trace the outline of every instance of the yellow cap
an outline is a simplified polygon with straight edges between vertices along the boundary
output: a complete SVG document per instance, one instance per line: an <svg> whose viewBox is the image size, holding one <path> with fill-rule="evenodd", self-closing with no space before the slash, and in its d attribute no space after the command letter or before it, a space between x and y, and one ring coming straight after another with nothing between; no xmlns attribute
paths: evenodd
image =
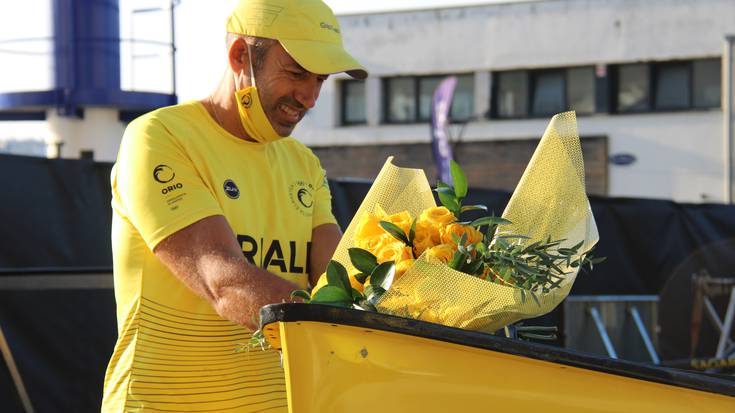
<svg viewBox="0 0 735 413"><path fill-rule="evenodd" d="M228 19L227 31L231 33L278 40L291 57L308 71L318 74L328 74L344 72L357 79L367 78L367 70L355 60L343 47L340 26L331 9L320 0L241 0Z"/></svg>

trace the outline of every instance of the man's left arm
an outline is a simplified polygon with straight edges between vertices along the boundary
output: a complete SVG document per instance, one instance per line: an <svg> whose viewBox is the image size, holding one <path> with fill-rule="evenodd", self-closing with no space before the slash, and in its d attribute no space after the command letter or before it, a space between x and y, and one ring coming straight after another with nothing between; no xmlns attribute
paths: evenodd
<svg viewBox="0 0 735 413"><path fill-rule="evenodd" d="M313 228L312 233L312 246L310 254L310 258L309 279L312 286L316 285L319 276L325 272L327 265L333 254L341 238L342 233L338 225L333 223L326 223Z"/></svg>

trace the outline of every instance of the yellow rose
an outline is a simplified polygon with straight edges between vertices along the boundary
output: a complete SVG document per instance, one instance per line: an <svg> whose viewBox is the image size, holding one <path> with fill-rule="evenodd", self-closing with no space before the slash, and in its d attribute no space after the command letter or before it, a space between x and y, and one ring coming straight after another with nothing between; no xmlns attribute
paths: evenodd
<svg viewBox="0 0 735 413"><path fill-rule="evenodd" d="M419 233L422 237L428 235L432 245L430 246L441 244L441 232L442 224L434 223L427 221L421 221L421 220L417 222L416 229L416 236L419 236Z"/></svg>
<svg viewBox="0 0 735 413"><path fill-rule="evenodd" d="M415 235L413 242L414 252L414 256L418 257L426 250L436 245L433 239L433 227L427 225L423 225L417 224Z"/></svg>
<svg viewBox="0 0 735 413"><path fill-rule="evenodd" d="M413 258L412 253L410 248L406 246L400 241L396 241L385 245L380 249L376 255L377 261L379 263L390 261L395 261L393 262L398 263L404 260Z"/></svg>
<svg viewBox="0 0 735 413"><path fill-rule="evenodd" d="M440 244L429 249L427 253L429 257L437 259L446 264L450 262L454 256L455 250L455 246L451 244Z"/></svg>
<svg viewBox="0 0 735 413"><path fill-rule="evenodd" d="M453 223L441 229L441 242L447 244L455 244L452 234L455 234L459 239L465 234L467 234L467 241L465 245L475 244L483 240L483 235L481 232L470 226Z"/></svg>
<svg viewBox="0 0 735 413"><path fill-rule="evenodd" d="M412 216L406 211L404 211L399 213L393 214L383 218L382 220L395 224L397 226L408 236L412 222Z"/></svg>
<svg viewBox="0 0 735 413"><path fill-rule="evenodd" d="M395 278L397 279L401 277L414 263L415 259L404 259L396 264L396 269Z"/></svg>
<svg viewBox="0 0 735 413"><path fill-rule="evenodd" d="M353 238L354 241L358 241L366 238L372 236L384 234L385 232L381 226L380 228L379 222L385 218L385 215L380 207L376 207L376 213L374 214L368 212L362 215L355 231Z"/></svg>
<svg viewBox="0 0 735 413"><path fill-rule="evenodd" d="M428 222L434 224L434 226L442 226L447 225L456 221L455 215L446 208L442 206L443 207L434 207L427 209L423 211L420 217L420 221Z"/></svg>
<svg viewBox="0 0 735 413"><path fill-rule="evenodd" d="M385 245L396 242L396 241L390 234L384 233L383 234L370 236L362 239L358 239L356 245L358 247L366 250L370 252L375 256Z"/></svg>

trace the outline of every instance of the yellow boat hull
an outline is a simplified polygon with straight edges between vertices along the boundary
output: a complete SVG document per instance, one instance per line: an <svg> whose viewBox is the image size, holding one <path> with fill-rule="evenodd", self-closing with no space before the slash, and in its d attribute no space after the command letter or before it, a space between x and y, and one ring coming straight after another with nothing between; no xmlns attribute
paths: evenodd
<svg viewBox="0 0 735 413"><path fill-rule="evenodd" d="M265 318L264 331L272 345L282 349L290 412L301 413L353 412L373 410L383 413L402 412L432 413L490 411L561 413L578 412L735 412L735 383L682 372L581 355L557 348L526 343L421 322L374 314L351 314L351 310L302 305L285 304ZM673 375L685 384L666 382ZM324 317L317 316L323 309Z"/></svg>

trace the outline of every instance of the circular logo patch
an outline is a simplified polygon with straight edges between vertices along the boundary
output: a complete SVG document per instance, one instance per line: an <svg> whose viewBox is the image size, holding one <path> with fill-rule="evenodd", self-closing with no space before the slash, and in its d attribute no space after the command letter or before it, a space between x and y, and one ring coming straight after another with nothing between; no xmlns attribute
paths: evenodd
<svg viewBox="0 0 735 413"><path fill-rule="evenodd" d="M250 93L246 93L248 94L243 95L241 99L241 102L245 108L250 108L250 107L252 103L252 98Z"/></svg>
<svg viewBox="0 0 735 413"><path fill-rule="evenodd" d="M297 191L297 198L300 203L306 208L310 208L313 204L313 199L311 194L308 189L304 188L302 188Z"/></svg>
<svg viewBox="0 0 735 413"><path fill-rule="evenodd" d="M289 186L288 190L289 198L294 208L306 217L312 216L312 209L314 202L313 194L314 192L314 187L310 184L300 180Z"/></svg>
<svg viewBox="0 0 735 413"><path fill-rule="evenodd" d="M162 183L167 183L173 180L175 176L173 169L168 166L164 164L160 164L155 167L153 171L153 177L157 182Z"/></svg>
<svg viewBox="0 0 735 413"><path fill-rule="evenodd" d="M232 199L236 199L239 198L240 194L239 188L237 186L231 179L228 179L224 182L223 187L224 191L228 197Z"/></svg>

